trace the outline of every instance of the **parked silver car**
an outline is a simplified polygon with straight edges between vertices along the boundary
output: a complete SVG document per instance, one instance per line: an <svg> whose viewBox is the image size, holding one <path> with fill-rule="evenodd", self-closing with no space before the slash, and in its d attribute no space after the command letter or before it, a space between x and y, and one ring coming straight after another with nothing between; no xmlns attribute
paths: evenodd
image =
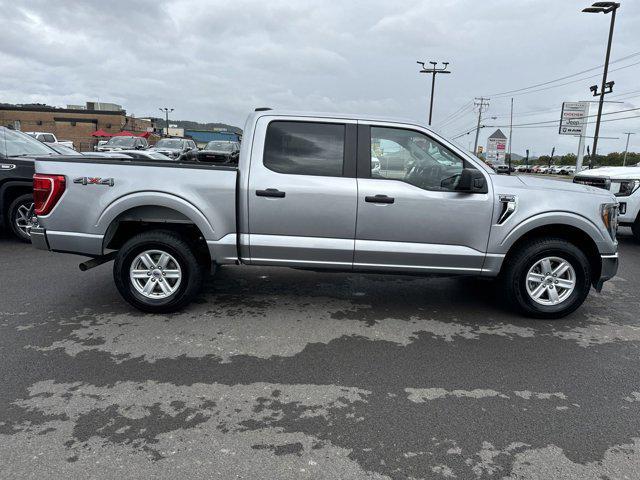
<svg viewBox="0 0 640 480"><path fill-rule="evenodd" d="M617 200L611 193L597 188L527 176L498 175L480 161L421 124L351 115L327 116L259 110L247 119L238 167L167 162L157 166L104 159L83 162L49 159L37 160L34 184L42 193L36 197L36 224L32 229L32 241L37 248L87 255L94 258L81 266L85 269L115 258L114 280L122 296L135 307L150 312L169 312L183 307L198 293L205 271L213 264L269 265L313 269L386 273L499 276L501 296L529 316L554 319L578 309L594 285L597 289L617 272Z"/></svg>

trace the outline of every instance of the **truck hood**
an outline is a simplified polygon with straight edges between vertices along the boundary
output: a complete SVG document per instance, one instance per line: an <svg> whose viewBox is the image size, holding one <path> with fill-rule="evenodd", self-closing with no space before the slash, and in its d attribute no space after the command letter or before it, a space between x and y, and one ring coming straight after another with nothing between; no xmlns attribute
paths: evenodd
<svg viewBox="0 0 640 480"><path fill-rule="evenodd" d="M529 187L541 190L551 190L593 194L608 197L614 197L608 191L598 188L580 184L572 183L567 181L547 179L530 176L518 176L517 178L528 187Z"/></svg>
<svg viewBox="0 0 640 480"><path fill-rule="evenodd" d="M640 167L633 167L603 167L595 169L581 171L581 172L575 175L581 177L597 177L613 179L640 179Z"/></svg>

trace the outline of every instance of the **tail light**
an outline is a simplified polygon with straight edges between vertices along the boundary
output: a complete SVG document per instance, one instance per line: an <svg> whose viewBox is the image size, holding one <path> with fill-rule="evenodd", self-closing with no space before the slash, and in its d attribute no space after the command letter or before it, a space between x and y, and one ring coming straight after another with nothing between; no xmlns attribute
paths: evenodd
<svg viewBox="0 0 640 480"><path fill-rule="evenodd" d="M66 183L64 175L35 174L33 178L34 213L38 216L43 216L49 214L61 197L65 190Z"/></svg>

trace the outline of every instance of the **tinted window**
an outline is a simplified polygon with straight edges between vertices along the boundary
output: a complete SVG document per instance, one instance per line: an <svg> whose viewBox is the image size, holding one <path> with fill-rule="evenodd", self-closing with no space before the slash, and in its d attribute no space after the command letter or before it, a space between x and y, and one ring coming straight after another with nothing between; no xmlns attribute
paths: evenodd
<svg viewBox="0 0 640 480"><path fill-rule="evenodd" d="M420 188L428 190L453 190L465 165L464 160L447 148L424 134L415 131L396 128L371 127L371 177L401 180Z"/></svg>
<svg viewBox="0 0 640 480"><path fill-rule="evenodd" d="M264 165L271 170L281 173L292 174L330 176L342 176L344 159L344 148L345 126L341 124L302 122L274 121L269 124L266 135L264 157Z"/></svg>
<svg viewBox="0 0 640 480"><path fill-rule="evenodd" d="M50 134L44 134L43 137L43 141L46 142L55 143L55 138Z"/></svg>

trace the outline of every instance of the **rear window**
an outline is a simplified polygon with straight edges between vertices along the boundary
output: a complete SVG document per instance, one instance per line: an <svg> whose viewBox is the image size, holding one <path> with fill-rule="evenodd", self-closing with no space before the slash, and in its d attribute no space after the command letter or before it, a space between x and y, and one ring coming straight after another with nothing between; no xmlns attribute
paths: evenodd
<svg viewBox="0 0 640 480"><path fill-rule="evenodd" d="M342 176L344 160L345 125L324 123L283 121L275 121L270 123L267 129L263 162L266 167L275 172L289 174L325 176Z"/></svg>

